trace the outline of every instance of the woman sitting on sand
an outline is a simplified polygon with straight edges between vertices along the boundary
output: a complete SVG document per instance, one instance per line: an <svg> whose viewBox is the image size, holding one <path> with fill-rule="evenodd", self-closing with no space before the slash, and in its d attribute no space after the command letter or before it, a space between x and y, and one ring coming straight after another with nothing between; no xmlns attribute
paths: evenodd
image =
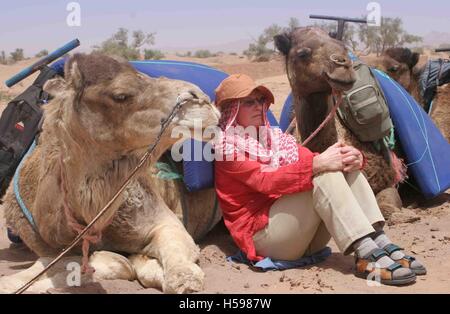
<svg viewBox="0 0 450 314"><path fill-rule="evenodd" d="M332 237L343 254L355 253L356 275L364 278L377 271L383 284L400 285L414 282L417 276L427 273L425 267L414 258L404 254L398 246L392 243L383 231L385 222L369 184L361 171L364 161L362 152L339 141L321 154L314 153L296 143L296 139L277 128L271 129L266 118L267 107L275 101L273 95L265 86L257 86L249 76L238 74L226 78L216 90L216 104L222 114L219 125L222 131L222 138L216 143L215 184L225 223L235 242L250 261L258 261L266 257L276 260L292 261L315 253L323 249Z"/></svg>

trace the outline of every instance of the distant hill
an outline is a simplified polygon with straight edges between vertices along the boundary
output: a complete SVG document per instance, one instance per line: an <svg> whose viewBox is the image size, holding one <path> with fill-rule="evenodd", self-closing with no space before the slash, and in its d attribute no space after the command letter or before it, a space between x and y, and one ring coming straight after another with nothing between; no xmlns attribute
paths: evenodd
<svg viewBox="0 0 450 314"><path fill-rule="evenodd" d="M203 45L181 46L164 46L156 44L153 48L163 50L163 51L175 53L176 52L181 53L185 53L189 51L194 52L198 50L202 50L204 49L209 50L212 52L218 52L220 51L228 53L233 52L242 53L242 51L247 49L252 39L242 39L226 43L220 44Z"/></svg>
<svg viewBox="0 0 450 314"><path fill-rule="evenodd" d="M193 52L204 49L209 50L212 52L217 52L221 51L227 53L233 52L240 53L247 49L252 40L253 39L242 39L234 41L221 44L199 45L186 46L166 45L160 45L156 44L153 48L162 50L166 52L175 53L185 53L189 51ZM428 46L432 48L436 48L442 45L450 46L450 32L444 32L432 31L423 36L423 40L422 44L425 46Z"/></svg>
<svg viewBox="0 0 450 314"><path fill-rule="evenodd" d="M446 32L443 32L433 31L423 36L423 43L424 45L434 47L438 47L443 44L450 46L450 33Z"/></svg>

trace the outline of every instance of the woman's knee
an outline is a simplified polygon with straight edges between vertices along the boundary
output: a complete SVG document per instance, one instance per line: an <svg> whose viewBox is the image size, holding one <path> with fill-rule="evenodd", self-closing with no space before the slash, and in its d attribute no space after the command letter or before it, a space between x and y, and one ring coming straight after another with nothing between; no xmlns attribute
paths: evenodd
<svg viewBox="0 0 450 314"><path fill-rule="evenodd" d="M314 207L320 206L319 204L323 202L327 202L331 199L339 199L344 197L350 197L352 192L342 172L326 172L314 177L313 182L314 187L313 190L313 197Z"/></svg>
<svg viewBox="0 0 450 314"><path fill-rule="evenodd" d="M345 177L342 171L326 171L328 172L323 172L315 176L314 175L313 181L340 181L344 180L345 182Z"/></svg>
<svg viewBox="0 0 450 314"><path fill-rule="evenodd" d="M305 253L305 255L311 255L318 252L323 249L324 249L331 239L331 235L327 229L325 223L322 221L317 230Z"/></svg>

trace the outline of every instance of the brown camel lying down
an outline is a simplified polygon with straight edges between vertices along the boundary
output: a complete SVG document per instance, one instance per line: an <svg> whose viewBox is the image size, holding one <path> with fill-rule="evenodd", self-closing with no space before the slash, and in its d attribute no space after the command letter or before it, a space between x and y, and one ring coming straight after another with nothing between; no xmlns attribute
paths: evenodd
<svg viewBox="0 0 450 314"><path fill-rule="evenodd" d="M403 86L417 101L420 105L424 103L422 96L420 94L419 81L422 74L425 69L426 61L426 57L420 58L420 53L414 53L408 48L389 48L381 56L361 57L362 60L369 65L378 69L386 73ZM448 84L438 87L436 96L433 102L433 107L430 113L431 117L446 139L450 142L450 85Z"/></svg>
<svg viewBox="0 0 450 314"><path fill-rule="evenodd" d="M95 252L90 258L90 265L96 269L94 274L85 273L81 277L81 283L102 279L118 279L139 280L143 286L161 288L164 292L181 293L202 290L204 274L197 264L199 249L180 221L167 205L159 192L159 180L151 176L150 167L177 139L170 138L171 130L178 125L192 129L194 119L200 119L205 126L218 124L219 113L200 89L189 83L162 78L154 79L138 72L128 64L100 54L83 55L78 53L66 63L65 78L49 81L45 88L56 97L45 107L45 122L36 148L23 163L19 181L21 197L31 213L36 225L36 230L27 220L17 202L11 184L4 198L4 207L7 224L21 237L26 245L40 257L32 267L19 273L0 278L0 292L10 292L16 290L35 275L78 234L70 225L68 219L72 218L82 226L90 222L110 199L137 164L138 160L155 140L160 130L160 122L167 117L180 97L186 102L179 111L164 134L148 164L134 177L126 189L106 214L93 226L97 233L103 231L101 240L90 248ZM80 262L79 247L28 290L37 292L68 285L66 268L69 262ZM73 218L65 213L65 204L72 212Z"/></svg>

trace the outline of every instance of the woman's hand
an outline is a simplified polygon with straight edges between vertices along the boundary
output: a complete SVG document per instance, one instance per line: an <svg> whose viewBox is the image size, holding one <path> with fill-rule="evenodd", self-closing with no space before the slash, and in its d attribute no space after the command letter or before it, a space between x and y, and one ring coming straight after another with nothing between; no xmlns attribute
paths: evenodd
<svg viewBox="0 0 450 314"><path fill-rule="evenodd" d="M323 172L330 171L340 171L344 170L344 161L343 163L344 156L341 151L344 145L340 140L337 143L331 146L321 154L314 157L313 162L313 175Z"/></svg>
<svg viewBox="0 0 450 314"><path fill-rule="evenodd" d="M344 145L340 148L342 154L344 167L343 170L345 172L350 172L361 169L363 162L363 156L361 152L357 149L351 146Z"/></svg>

